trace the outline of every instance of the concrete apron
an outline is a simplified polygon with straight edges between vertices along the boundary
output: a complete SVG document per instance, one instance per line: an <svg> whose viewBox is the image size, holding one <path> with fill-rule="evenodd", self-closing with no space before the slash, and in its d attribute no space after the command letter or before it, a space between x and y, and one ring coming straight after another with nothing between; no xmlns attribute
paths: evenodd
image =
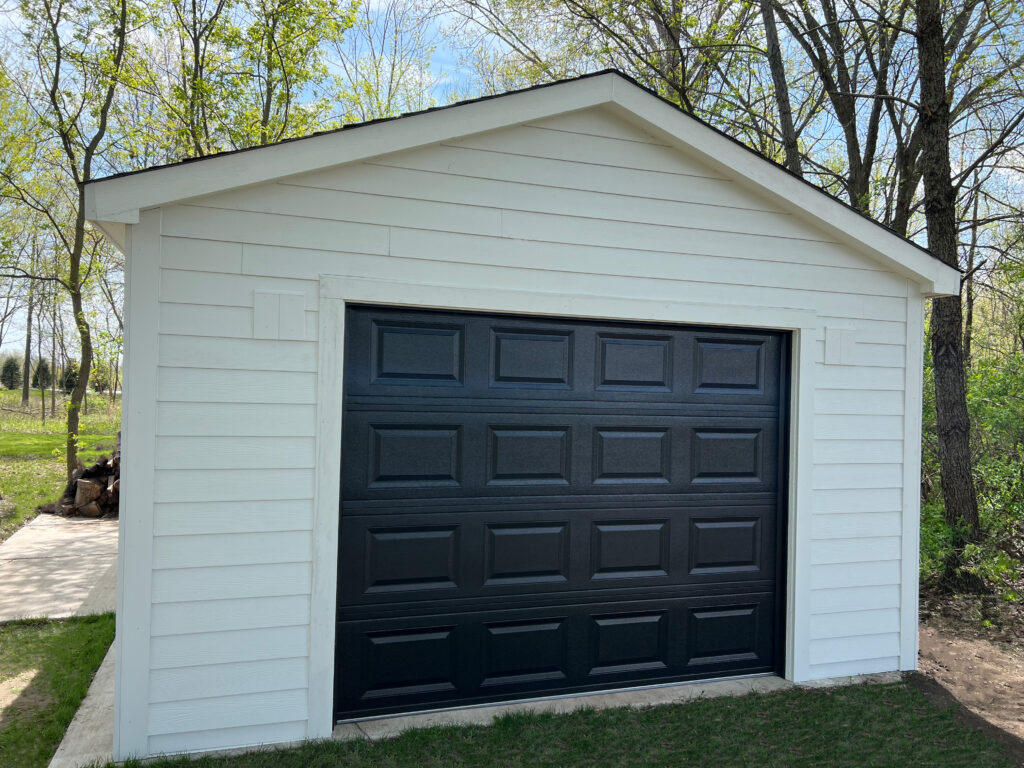
<svg viewBox="0 0 1024 768"><path fill-rule="evenodd" d="M797 685L776 676L728 679L709 682L682 683L662 686L529 701L522 701L377 718L339 724L334 730L332 738L339 741L352 740L378 741L394 737L409 729L456 725L490 726L496 717L513 713L569 713L581 709L603 709L621 707L638 709L669 704L681 704L702 699L779 691L799 687L825 688L856 684L897 682L903 678L900 672L892 672L828 679ZM111 649L97 673L88 693L48 768L83 768L97 763L101 765L112 760L114 679L113 649ZM271 750L297 746L299 741L285 744L241 746L237 748L207 751L201 754L215 756L230 756L258 750Z"/></svg>
<svg viewBox="0 0 1024 768"><path fill-rule="evenodd" d="M582 709L632 708L639 709L670 704L683 704L698 700L728 696L740 696L752 693L767 693L799 687L830 687L870 682L896 682L902 678L899 672L829 679L798 685L776 676L725 679L707 682L690 682L609 692L598 692L557 698L512 702L361 720L339 724L335 727L332 737L337 740L359 739L377 741L394 737L409 729L440 726L467 725L488 726L498 717L515 713L543 713L566 714Z"/></svg>

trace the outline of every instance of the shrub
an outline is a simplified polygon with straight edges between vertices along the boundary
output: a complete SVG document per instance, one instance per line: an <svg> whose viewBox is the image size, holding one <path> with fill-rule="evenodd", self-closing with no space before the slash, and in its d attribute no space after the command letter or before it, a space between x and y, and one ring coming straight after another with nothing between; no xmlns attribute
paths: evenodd
<svg viewBox="0 0 1024 768"><path fill-rule="evenodd" d="M109 369L105 366L99 366L93 368L90 374L90 385L95 392L100 393L104 393L108 391L111 386Z"/></svg>
<svg viewBox="0 0 1024 768"><path fill-rule="evenodd" d="M7 389L12 390L18 388L22 382L21 363L16 357L9 357L4 360L0 373L0 385Z"/></svg>

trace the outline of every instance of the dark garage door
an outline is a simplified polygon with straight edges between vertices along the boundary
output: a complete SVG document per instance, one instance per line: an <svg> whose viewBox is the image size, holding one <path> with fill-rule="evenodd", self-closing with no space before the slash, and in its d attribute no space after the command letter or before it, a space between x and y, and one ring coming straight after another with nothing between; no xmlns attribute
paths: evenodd
<svg viewBox="0 0 1024 768"><path fill-rule="evenodd" d="M337 633L336 706L338 718L627 686L775 671L779 649L782 513L781 461L784 454L786 336L770 332L350 307L346 317L345 397Z"/></svg>

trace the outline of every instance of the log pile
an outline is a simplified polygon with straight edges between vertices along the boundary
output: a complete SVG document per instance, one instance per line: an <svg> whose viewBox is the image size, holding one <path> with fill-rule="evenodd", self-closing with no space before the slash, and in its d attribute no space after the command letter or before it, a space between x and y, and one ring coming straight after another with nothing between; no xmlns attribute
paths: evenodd
<svg viewBox="0 0 1024 768"><path fill-rule="evenodd" d="M102 455L97 462L87 467L79 463L58 502L40 507L38 512L94 518L118 516L120 480L120 450L108 457Z"/></svg>

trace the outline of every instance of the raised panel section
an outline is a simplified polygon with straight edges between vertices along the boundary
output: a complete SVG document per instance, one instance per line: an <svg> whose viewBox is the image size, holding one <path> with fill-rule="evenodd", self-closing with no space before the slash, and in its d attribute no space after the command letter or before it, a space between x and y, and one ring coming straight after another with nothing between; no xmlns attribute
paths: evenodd
<svg viewBox="0 0 1024 768"><path fill-rule="evenodd" d="M367 699L454 691L457 686L457 649L455 628L451 626L393 632L372 633L365 636L364 694L362 699Z"/></svg>
<svg viewBox="0 0 1024 768"><path fill-rule="evenodd" d="M369 487L419 486L458 485L461 447L459 426L407 425L371 425L370 466Z"/></svg>
<svg viewBox="0 0 1024 768"><path fill-rule="evenodd" d="M483 674L482 688L506 685L565 680L568 674L566 620L562 619L491 624L485 627Z"/></svg>
<svg viewBox="0 0 1024 768"><path fill-rule="evenodd" d="M668 627L668 613L660 612L594 617L595 626L592 638L592 662L589 675L597 675L663 669L668 666L666 651Z"/></svg>
<svg viewBox="0 0 1024 768"><path fill-rule="evenodd" d="M569 540L567 523L529 525L519 524L493 525L487 527L485 547L485 585L499 585L567 582L569 577Z"/></svg>
<svg viewBox="0 0 1024 768"><path fill-rule="evenodd" d="M704 483L762 482L761 472L762 458L761 430L722 429L697 429L693 431L692 452L692 481L697 484Z"/></svg>
<svg viewBox="0 0 1024 768"><path fill-rule="evenodd" d="M504 427L490 427L488 443L489 463L488 483L503 485L567 485L570 481L570 427L526 427L518 428Z"/></svg>
<svg viewBox="0 0 1024 768"><path fill-rule="evenodd" d="M365 589L366 593L457 588L458 550L458 530L452 527L372 530L366 531L365 554Z"/></svg>
<svg viewBox="0 0 1024 768"><path fill-rule="evenodd" d="M672 338L665 336L649 336L618 334L598 334L598 361L597 384L598 388L633 389L660 391L671 391L672 351Z"/></svg>
<svg viewBox="0 0 1024 768"><path fill-rule="evenodd" d="M407 323L389 323L373 321L370 367L372 383L433 385L461 385L463 373L463 351L464 337L462 327L458 325Z"/></svg>
<svg viewBox="0 0 1024 768"><path fill-rule="evenodd" d="M690 572L694 574L707 574L752 571L760 569L760 518L721 518L717 519L692 519L690 533Z"/></svg>
<svg viewBox="0 0 1024 768"><path fill-rule="evenodd" d="M604 522L594 524L592 536L592 579L608 579L667 576L669 568L669 522L665 520L641 521Z"/></svg>
<svg viewBox="0 0 1024 768"><path fill-rule="evenodd" d="M758 604L692 609L689 613L688 631L690 638L688 665L720 665L724 663L747 662L759 659L759 627Z"/></svg>
<svg viewBox="0 0 1024 768"><path fill-rule="evenodd" d="M492 351L491 355L492 371L491 385L501 387L539 387L570 388L572 383L573 337L571 332L525 332L508 329L493 329L492 334Z"/></svg>
<svg viewBox="0 0 1024 768"><path fill-rule="evenodd" d="M715 338L698 338L696 342L696 356L695 367L697 392L751 394L763 392L764 387L764 376L763 341L741 342Z"/></svg>
<svg viewBox="0 0 1024 768"><path fill-rule="evenodd" d="M594 483L599 484L646 483L665 484L670 483L670 432L668 428L607 428L599 427L594 430Z"/></svg>

